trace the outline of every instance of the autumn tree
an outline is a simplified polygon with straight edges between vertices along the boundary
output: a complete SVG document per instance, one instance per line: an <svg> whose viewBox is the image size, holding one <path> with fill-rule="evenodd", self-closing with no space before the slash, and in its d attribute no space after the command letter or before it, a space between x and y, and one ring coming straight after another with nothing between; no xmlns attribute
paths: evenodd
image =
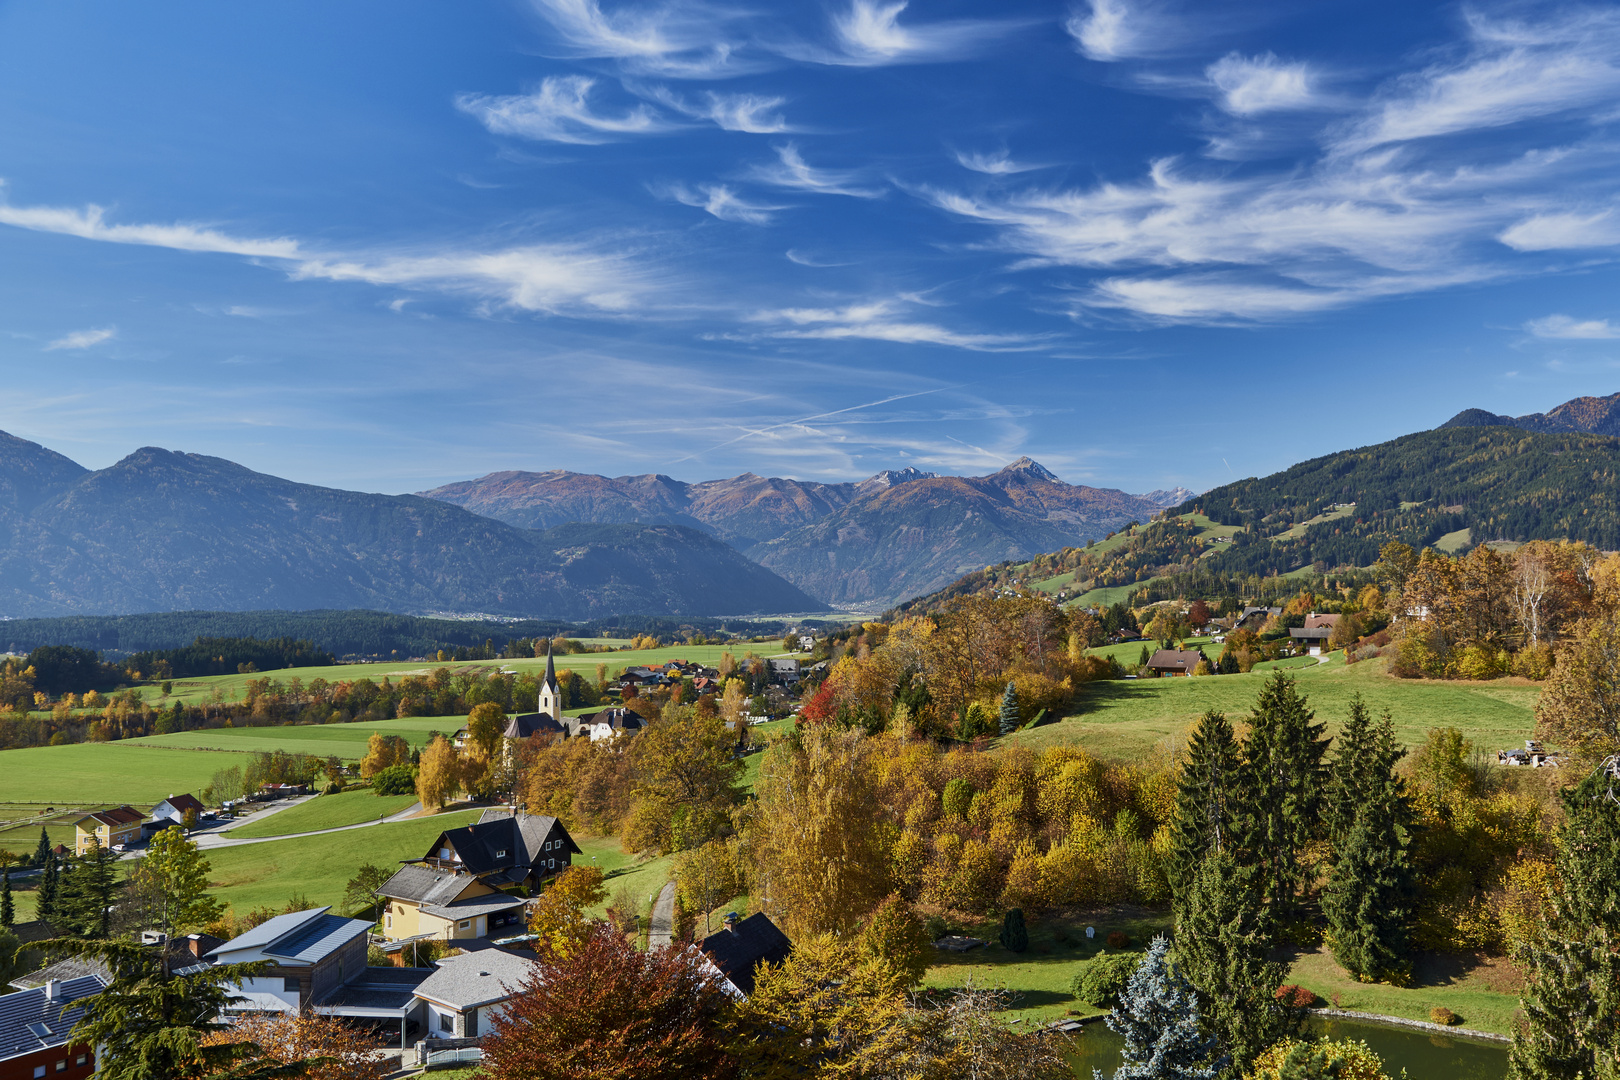
<svg viewBox="0 0 1620 1080"><path fill-rule="evenodd" d="M690 946L640 951L606 922L595 924L575 949L547 957L517 989L484 1041L481 1074L492 1080L663 1080L675 1076L697 1080L730 1080L736 1068L716 1033L716 1022L727 1004L705 959Z"/></svg>
<svg viewBox="0 0 1620 1080"><path fill-rule="evenodd" d="M1620 753L1620 612L1612 611L1576 624L1569 641L1557 651L1557 663L1535 706L1537 734L1564 748L1589 767L1610 754Z"/></svg>
<svg viewBox="0 0 1620 1080"><path fill-rule="evenodd" d="M410 763L410 748L408 742L401 736L373 732L368 741L368 751L360 764L360 774L362 778L369 779L385 769L395 765ZM217 775L214 783L216 795L220 794L221 786Z"/></svg>
<svg viewBox="0 0 1620 1080"><path fill-rule="evenodd" d="M179 828L167 828L154 835L145 855L128 875L130 895L143 913L145 925L171 935L206 926L224 913L226 905L207 894L211 864L201 853L196 843L186 837Z"/></svg>
<svg viewBox="0 0 1620 1080"><path fill-rule="evenodd" d="M730 829L731 810L743 800L739 781L745 765L734 753L735 737L720 719L698 717L690 707L678 707L679 714L650 723L632 743L629 752L635 772L634 793L636 804L622 839L627 850L667 853L700 845Z"/></svg>
<svg viewBox="0 0 1620 1080"><path fill-rule="evenodd" d="M681 852L677 855L675 867L676 879L683 908L688 911L703 913L706 934L710 928L710 915L717 905L740 894L745 888L742 875L733 846L723 839L713 839L699 847Z"/></svg>
<svg viewBox="0 0 1620 1080"><path fill-rule="evenodd" d="M932 944L925 928L910 904L897 893L887 897L874 908L859 934L859 947L866 956L889 967L894 974L897 985L904 989L911 989L920 983L931 962Z"/></svg>
<svg viewBox="0 0 1620 1080"><path fill-rule="evenodd" d="M564 956L579 947L592 933L595 922L589 915L590 909L606 900L603 872L595 867L572 866L553 878L531 909L529 927L537 936L537 948L556 956Z"/></svg>
<svg viewBox="0 0 1620 1080"><path fill-rule="evenodd" d="M887 864L879 832L870 825L882 812L869 755L871 744L860 733L813 727L775 743L765 754L756 786L757 802L751 842L756 862L756 879L772 913L793 938L826 931L851 932L890 890Z"/></svg>
<svg viewBox="0 0 1620 1080"><path fill-rule="evenodd" d="M392 1059L376 1056L373 1036L344 1021L312 1013L296 1014L248 1013L223 1030L206 1033L201 1041L204 1046L238 1047L245 1042L253 1046L243 1062L250 1068L285 1066L308 1080L381 1080L391 1072Z"/></svg>
<svg viewBox="0 0 1620 1080"><path fill-rule="evenodd" d="M463 784L462 763L453 746L442 736L435 736L426 750L422 753L416 783L416 793L424 808L431 810L438 810L461 789Z"/></svg>

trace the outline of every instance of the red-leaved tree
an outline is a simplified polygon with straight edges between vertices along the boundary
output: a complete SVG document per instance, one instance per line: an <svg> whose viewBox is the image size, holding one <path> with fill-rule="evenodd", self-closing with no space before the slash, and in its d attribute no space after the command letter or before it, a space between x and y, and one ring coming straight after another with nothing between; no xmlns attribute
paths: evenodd
<svg viewBox="0 0 1620 1080"><path fill-rule="evenodd" d="M836 715L836 701L830 679L822 683L817 691L801 708L800 717L805 721L813 723L822 723L830 720Z"/></svg>
<svg viewBox="0 0 1620 1080"><path fill-rule="evenodd" d="M700 955L690 948L675 947L641 952L608 923L600 923L565 955L543 955L543 961L510 999L506 1012L483 1042L482 1074L493 1080L662 1080L669 1077L722 1080L735 1076L737 1066L716 1037L715 1022L726 1001Z"/></svg>

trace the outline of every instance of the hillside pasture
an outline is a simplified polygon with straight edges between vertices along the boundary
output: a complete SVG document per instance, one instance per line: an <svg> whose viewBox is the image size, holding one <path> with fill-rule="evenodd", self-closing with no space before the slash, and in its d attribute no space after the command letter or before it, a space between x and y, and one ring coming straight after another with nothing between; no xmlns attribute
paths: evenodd
<svg viewBox="0 0 1620 1080"><path fill-rule="evenodd" d="M125 742L92 743L0 750L0 793L8 802L33 803L42 806L87 805L92 798L103 805L129 804L145 810L173 794L196 792L209 782L216 771L247 763L248 758L242 753L190 751L139 745L138 739Z"/></svg>
<svg viewBox="0 0 1620 1080"><path fill-rule="evenodd" d="M450 735L466 724L466 716L440 716L318 725L312 724L218 728L151 736L128 740L125 745L146 746L199 751L236 750L246 752L269 752L279 750L291 753L305 753L323 757L334 755L349 761L359 760L367 753L369 738L374 733L404 737L413 747L425 747L432 732Z"/></svg>
<svg viewBox="0 0 1620 1080"><path fill-rule="evenodd" d="M1523 680L1507 679L1484 682L1401 680L1388 676L1377 659L1348 666L1337 660L1291 672L1316 715L1334 735L1346 717L1352 695L1359 692L1375 716L1390 711L1398 740L1408 747L1419 745L1430 728L1456 726L1483 752L1519 745L1534 732L1533 708L1541 688ZM1221 711L1238 724L1248 716L1269 672L1255 671L1247 674L1203 677L1097 681L1082 686L1070 714L1059 721L1008 736L1005 740L1035 748L1057 745L1079 745L1101 756L1133 760L1160 748L1180 748L1190 728L1207 709Z"/></svg>
<svg viewBox="0 0 1620 1080"><path fill-rule="evenodd" d="M417 801L416 795L378 796L368 788L359 788L341 793L317 796L255 822L230 830L228 834L231 838L249 838L281 836L343 827L392 815L408 808Z"/></svg>

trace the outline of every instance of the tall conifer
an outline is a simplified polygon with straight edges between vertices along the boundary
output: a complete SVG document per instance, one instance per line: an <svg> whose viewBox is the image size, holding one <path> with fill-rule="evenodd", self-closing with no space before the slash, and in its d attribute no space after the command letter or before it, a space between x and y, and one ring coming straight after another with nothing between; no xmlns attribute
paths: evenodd
<svg viewBox="0 0 1620 1080"><path fill-rule="evenodd" d="M36 918L43 920L55 919L56 905L59 889L59 880L58 861L53 853L47 850L36 901Z"/></svg>
<svg viewBox="0 0 1620 1080"><path fill-rule="evenodd" d="M1278 670L1264 685L1251 715L1251 731L1244 748L1248 817L1243 829L1251 854L1245 861L1254 867L1254 883L1272 903L1278 924L1287 924L1297 916L1297 896L1304 872L1298 855L1317 833L1324 777L1323 758L1329 741L1322 737L1326 724L1315 724L1306 698L1299 694L1293 678Z"/></svg>
<svg viewBox="0 0 1620 1080"><path fill-rule="evenodd" d="M1231 830L1241 796L1241 751L1231 725L1224 714L1212 710L1205 713L1191 734L1180 772L1167 873L1174 896L1179 899L1190 885L1205 855L1232 842Z"/></svg>
<svg viewBox="0 0 1620 1080"><path fill-rule="evenodd" d="M33 859L34 866L44 867L51 856L52 848L46 828L42 826L40 837Z"/></svg>
<svg viewBox="0 0 1620 1080"><path fill-rule="evenodd" d="M1512 1080L1554 1080L1620 1077L1620 762L1610 758L1609 768L1598 768L1565 798L1567 821L1560 835L1558 862L1559 884L1551 901L1552 913L1540 941L1521 949L1519 958L1527 968L1527 989L1522 1004L1529 1022L1517 1032L1509 1057Z"/></svg>
<svg viewBox="0 0 1620 1080"><path fill-rule="evenodd" d="M1009 681L1007 685L1000 705L999 718L1000 735L1007 735L1017 730L1020 725L1020 710L1016 688L1013 682Z"/></svg>
<svg viewBox="0 0 1620 1080"><path fill-rule="evenodd" d="M0 863L0 928L10 929L15 924L15 909L10 880L10 863L9 858Z"/></svg>
<svg viewBox="0 0 1620 1080"><path fill-rule="evenodd" d="M1347 833L1335 837L1333 867L1321 901L1332 937L1332 952L1345 969L1361 978L1399 982L1408 974L1407 938L1416 884L1409 851L1412 820L1402 781L1392 771L1398 754L1394 747L1393 725L1387 715L1378 726L1363 729L1364 768L1333 793L1338 797L1359 790Z"/></svg>
<svg viewBox="0 0 1620 1080"><path fill-rule="evenodd" d="M1196 993L1169 956L1169 941L1162 935L1153 939L1140 965L1130 977L1118 1004L1105 1021L1110 1030L1124 1038L1123 1065L1113 1073L1112 1080L1214 1080L1226 1063L1220 1059L1217 1040L1203 1032ZM1094 1080L1101 1080L1101 1071L1093 1070Z"/></svg>

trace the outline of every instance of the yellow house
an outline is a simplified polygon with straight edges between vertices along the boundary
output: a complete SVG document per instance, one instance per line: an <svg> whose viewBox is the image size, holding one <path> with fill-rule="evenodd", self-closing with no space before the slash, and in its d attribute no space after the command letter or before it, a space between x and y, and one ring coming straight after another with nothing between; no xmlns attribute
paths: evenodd
<svg viewBox="0 0 1620 1080"><path fill-rule="evenodd" d="M89 848L94 837L105 850L139 839L144 814L126 804L112 809L91 813L75 822L76 837L75 854L82 856Z"/></svg>
<svg viewBox="0 0 1620 1080"><path fill-rule="evenodd" d="M424 937L447 939L504 936L522 932L525 899L498 891L480 881L477 876L457 870L412 864L403 866L376 893L385 900L382 930L389 942Z"/></svg>

